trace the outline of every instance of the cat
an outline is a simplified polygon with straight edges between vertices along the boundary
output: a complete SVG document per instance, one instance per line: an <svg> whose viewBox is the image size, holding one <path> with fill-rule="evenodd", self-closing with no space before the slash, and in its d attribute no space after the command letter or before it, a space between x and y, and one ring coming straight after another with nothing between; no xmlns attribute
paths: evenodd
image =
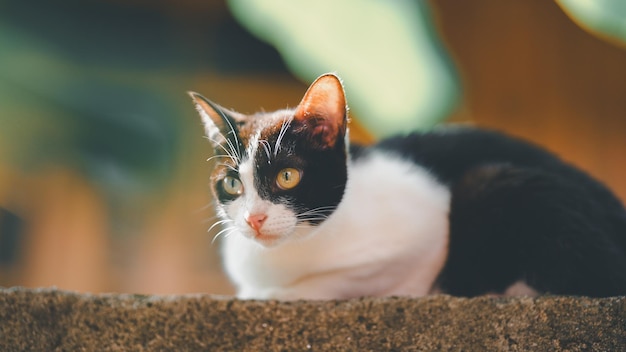
<svg viewBox="0 0 626 352"><path fill-rule="evenodd" d="M324 74L312 83L297 108L247 115L225 109L196 93L189 92L203 121L207 137L214 148L215 165L210 179L219 221L224 269L242 299L346 299L364 296L421 296L439 292L457 296L539 294L610 296L626 294L626 212L620 201L602 184L535 145L493 131L469 127L441 127L427 133L414 133L385 139L372 146L349 146L348 111L342 81L334 74Z"/></svg>

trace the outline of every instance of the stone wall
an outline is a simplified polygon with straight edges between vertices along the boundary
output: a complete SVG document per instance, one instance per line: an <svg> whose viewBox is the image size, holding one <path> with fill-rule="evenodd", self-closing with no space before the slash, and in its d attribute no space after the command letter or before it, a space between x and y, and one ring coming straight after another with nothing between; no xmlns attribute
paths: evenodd
<svg viewBox="0 0 626 352"><path fill-rule="evenodd" d="M121 295L89 295L46 289L34 290L14 288L0 290L0 351L308 351L626 351L626 297L595 299L579 297L499 298L495 297L457 298L443 295L411 299L406 298L362 299L346 301L312 301L284 302L240 301L224 297L204 295L166 296Z"/></svg>

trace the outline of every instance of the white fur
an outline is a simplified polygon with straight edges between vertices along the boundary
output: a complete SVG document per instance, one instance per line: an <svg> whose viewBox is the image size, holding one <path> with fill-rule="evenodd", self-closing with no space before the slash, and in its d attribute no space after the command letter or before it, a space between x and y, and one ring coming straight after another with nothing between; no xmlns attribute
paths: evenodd
<svg viewBox="0 0 626 352"><path fill-rule="evenodd" d="M267 236L276 236L279 238L273 241L256 239L267 246L276 245L288 238L282 234L291 232L296 224L295 214L289 208L282 204L275 204L267 200L261 198L254 186L253 171L254 167L252 159L244 159L239 168L239 174L244 190L242 196L225 206L224 210L229 219L234 219L236 227L238 231L224 237L234 237L243 236L247 239L254 241L255 233L246 223L246 218L251 214L257 214L262 213L267 215L267 219L261 229L263 234ZM256 148L251 147L248 155L254 155ZM258 142L253 144L258 146ZM255 241L254 245L259 245Z"/></svg>
<svg viewBox="0 0 626 352"><path fill-rule="evenodd" d="M428 294L444 264L447 253L450 191L425 170L394 155L376 152L349 165L347 186L343 200L331 216L318 227L295 227L295 215L285 206L272 204L258 197L252 183L252 161L246 161L240 167L240 174L244 188L244 195L229 205L227 212L232 219L242 219L237 213L256 209L268 211L268 218L264 226L276 226L275 233L281 232L280 240L271 247L264 247L254 240L245 224L237 224L239 230L225 237L223 251L225 270L237 287L238 298L274 299L337 299L364 296L408 295L417 296ZM269 225L274 216L280 225Z"/></svg>
<svg viewBox="0 0 626 352"><path fill-rule="evenodd" d="M215 143L221 143L226 139L222 135L217 125L213 121L208 114L201 105L195 104L196 109L200 115L204 125L207 138Z"/></svg>
<svg viewBox="0 0 626 352"><path fill-rule="evenodd" d="M540 293L523 281L517 281L506 289L503 296L523 296L536 297Z"/></svg>

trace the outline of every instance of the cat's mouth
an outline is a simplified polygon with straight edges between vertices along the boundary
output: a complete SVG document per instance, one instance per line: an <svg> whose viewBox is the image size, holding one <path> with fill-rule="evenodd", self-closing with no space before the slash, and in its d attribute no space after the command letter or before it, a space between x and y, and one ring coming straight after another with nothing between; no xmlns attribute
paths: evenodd
<svg viewBox="0 0 626 352"><path fill-rule="evenodd" d="M253 236L254 240L266 247L271 247L277 244L282 236L279 235L263 234L263 233L256 231L254 231Z"/></svg>

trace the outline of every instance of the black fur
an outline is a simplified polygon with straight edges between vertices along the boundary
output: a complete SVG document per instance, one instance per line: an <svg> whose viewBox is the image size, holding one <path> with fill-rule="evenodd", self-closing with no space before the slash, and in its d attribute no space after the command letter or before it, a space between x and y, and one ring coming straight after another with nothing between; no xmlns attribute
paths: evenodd
<svg viewBox="0 0 626 352"><path fill-rule="evenodd" d="M450 236L448 259L437 283L441 290L454 295L471 296L488 293L501 293L514 282L523 281L541 293L599 296L626 295L626 212L620 201L603 185L586 174L563 162L553 155L535 146L498 133L461 127L452 131L417 134L385 140L372 148L398 154L426 168L451 189ZM353 159L365 154L371 149L354 148Z"/></svg>
<svg viewBox="0 0 626 352"><path fill-rule="evenodd" d="M268 158L266 153L261 146L255 156L255 185L260 197L276 203L282 203L291 207L298 213L315 209L321 207L326 207L316 213L328 217L342 199L345 189L347 178L347 169L346 165L347 155L343 138L339 138L334 146L328 149L315 148L298 134L288 131L280 143L281 147L275 157ZM287 167L297 168L301 171L302 177L298 186L290 190L282 190L276 186L276 176L282 169ZM321 217L314 217L309 223L316 224L321 222ZM277 136L273 136L268 141L270 145L275 145Z"/></svg>

